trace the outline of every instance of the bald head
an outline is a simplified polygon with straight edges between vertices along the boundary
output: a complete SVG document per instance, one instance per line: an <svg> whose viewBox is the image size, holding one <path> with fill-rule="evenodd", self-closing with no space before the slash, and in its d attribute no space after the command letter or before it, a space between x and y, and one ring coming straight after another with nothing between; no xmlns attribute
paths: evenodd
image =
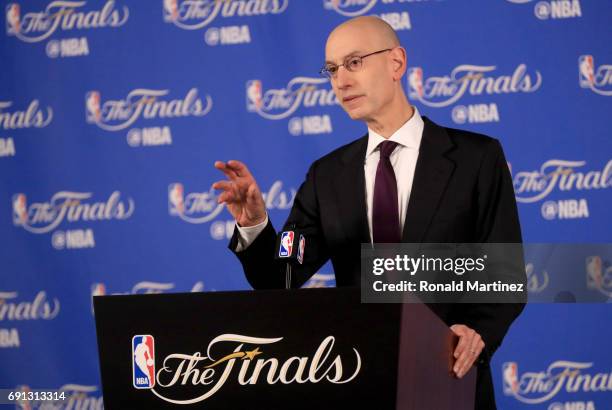
<svg viewBox="0 0 612 410"><path fill-rule="evenodd" d="M351 118L366 121L369 125L382 132L386 129L395 129L397 119L406 120L411 112L401 84L401 79L406 70L406 53L392 27L383 20L372 16L364 16L349 20L336 27L328 37L325 49L326 61L325 69L328 74L335 93L342 106Z"/></svg>
<svg viewBox="0 0 612 410"><path fill-rule="evenodd" d="M361 16L349 20L339 25L329 34L326 45L326 57L329 57L330 46L337 40L341 41L349 37L355 45L368 46L378 48L393 48L401 45L397 35L391 26L383 20L374 16Z"/></svg>

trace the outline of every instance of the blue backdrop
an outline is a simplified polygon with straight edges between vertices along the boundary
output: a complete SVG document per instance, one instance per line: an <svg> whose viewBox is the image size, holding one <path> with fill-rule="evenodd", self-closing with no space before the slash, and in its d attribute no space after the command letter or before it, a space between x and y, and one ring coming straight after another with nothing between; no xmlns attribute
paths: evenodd
<svg viewBox="0 0 612 410"><path fill-rule="evenodd" d="M229 290L249 288L238 262L226 248L234 223L226 209L217 205L211 184L222 177L213 167L214 160L240 159L246 162L257 178L276 227L282 224L311 161L365 133L365 124L351 121L338 104L328 81L316 74L323 63L325 38L333 27L352 16L375 14L392 23L408 53L409 70L403 83L411 101L427 116L441 124L488 134L501 140L512 172L524 236L526 242L610 242L612 167L610 119L612 112L612 4L604 0L482 0L478 1L394 0L303 0L11 1L1 0L5 29L0 38L0 388L64 389L76 408L102 408L91 296L103 294ZM494 358L493 372L500 409L612 409L611 305L528 305ZM593 253L576 272L587 290L609 299L612 293L612 258ZM554 284L554 272L541 267L550 246L527 257L530 292L535 299ZM333 271L326 265L308 286L334 286Z"/></svg>

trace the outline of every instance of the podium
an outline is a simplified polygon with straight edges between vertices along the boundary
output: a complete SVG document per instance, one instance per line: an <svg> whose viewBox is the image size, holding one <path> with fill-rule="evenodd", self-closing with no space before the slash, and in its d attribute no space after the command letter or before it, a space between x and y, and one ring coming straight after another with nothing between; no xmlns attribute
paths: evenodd
<svg viewBox="0 0 612 410"><path fill-rule="evenodd" d="M474 409L476 369L472 369L463 379L457 379L452 375L453 351L457 339L447 326L425 305L418 303L394 304L361 304L359 288L329 288L324 289L274 290L172 294L102 296L94 298L94 304L104 404L107 410L186 408L219 409L307 409L312 410L354 408L390 409Z"/></svg>

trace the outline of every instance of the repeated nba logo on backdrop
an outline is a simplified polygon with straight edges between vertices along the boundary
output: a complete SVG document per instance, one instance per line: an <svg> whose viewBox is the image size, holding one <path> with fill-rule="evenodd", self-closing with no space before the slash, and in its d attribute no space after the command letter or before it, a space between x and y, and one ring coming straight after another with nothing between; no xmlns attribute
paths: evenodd
<svg viewBox="0 0 612 410"><path fill-rule="evenodd" d="M356 17L364 14L368 12L376 5L378 0L323 0L323 5L325 9L332 10L344 16L349 17Z"/></svg>
<svg viewBox="0 0 612 410"><path fill-rule="evenodd" d="M425 77L422 67L409 67L407 78L409 98L430 107L436 108L447 107L456 103L463 98L468 98L485 96L499 100L498 95L523 93L528 94L537 91L542 83L542 74L537 70L530 70L526 65L521 63L511 72L497 73L497 65L486 66L465 64L455 67L448 75ZM451 112L452 120L457 124L471 123L500 122L500 111L496 102L489 101L475 104L461 105L454 106Z"/></svg>
<svg viewBox="0 0 612 410"><path fill-rule="evenodd" d="M52 122L53 116L53 109L49 106L41 106L39 99L33 99L27 105L27 107L21 106L17 108L13 108L15 102L11 101L0 101L0 130L4 131L31 128L45 128Z"/></svg>
<svg viewBox="0 0 612 410"><path fill-rule="evenodd" d="M583 55L578 58L579 82L580 87L587 89L604 96L612 96L612 64L601 65L596 68L595 66L594 57L591 55Z"/></svg>
<svg viewBox="0 0 612 410"><path fill-rule="evenodd" d="M604 190L612 188L612 159L599 168L582 169L587 165L587 161L575 161L556 159L551 159L543 163L538 170L513 172L513 183L517 202L525 204L538 202L552 195L560 193L572 193L574 197L578 195L582 197L566 198L555 200L548 200L542 203L541 208L542 217L546 220L588 218L590 215L588 201L584 196L587 191Z"/></svg>
<svg viewBox="0 0 612 410"><path fill-rule="evenodd" d="M396 31L408 30L412 29L412 22L409 12L405 10L406 3L421 3L433 0L383 0L380 4L390 8L383 9L377 16L384 20ZM355 17L365 15L375 15L373 9L377 4L379 0L323 0L323 8L327 10L333 11L345 17ZM394 7L394 3L400 3Z"/></svg>
<svg viewBox="0 0 612 410"><path fill-rule="evenodd" d="M27 108L13 108L13 101L0 101L0 132L6 132L23 129L34 128L45 128L50 124L53 118L53 109L49 106L42 108L38 99L33 99L27 106ZM0 157L14 157L16 154L15 142L13 137L0 134Z"/></svg>
<svg viewBox="0 0 612 410"><path fill-rule="evenodd" d="M532 262L527 263L525 268L527 280L527 289L530 294L536 294L540 293L545 290L548 286L550 281L550 276L547 270L536 270Z"/></svg>
<svg viewBox="0 0 612 410"><path fill-rule="evenodd" d="M217 196L212 188L205 192L190 192L186 194L182 183L173 183L168 186L168 211L171 216L176 216L188 223L199 224L209 222L218 216L223 209L223 204L217 204Z"/></svg>
<svg viewBox="0 0 612 410"><path fill-rule="evenodd" d="M580 0L536 0L533 10L535 17L541 20L575 18L582 17L582 12ZM535 0L507 0L508 2L516 4L523 4L530 3Z"/></svg>
<svg viewBox="0 0 612 410"><path fill-rule="evenodd" d="M289 0L228 0L220 1L198 0L162 0L164 21L185 30L197 30L210 25L219 17L224 19L228 18L233 19L237 17L244 18L250 18L267 15L281 14L286 10L289 4ZM251 29L248 24L217 27L209 27L204 34L205 43L210 46L244 44L251 43Z"/></svg>
<svg viewBox="0 0 612 410"><path fill-rule="evenodd" d="M586 258L585 264L587 289L599 292L608 298L609 301L612 301L612 264L608 261L604 261L601 256L590 256Z"/></svg>
<svg viewBox="0 0 612 410"><path fill-rule="evenodd" d="M28 205L26 193L15 193L12 198L12 214L13 224L35 234L44 234L56 229L65 221L69 223L100 221L123 220L130 218L134 212L135 204L133 198L122 198L121 192L117 191L112 192L105 201L86 201L94 195L90 192L61 191L54 194L48 202L35 202ZM52 246L58 250L89 248L96 247L93 228L78 228L80 229L57 230L53 232L51 239Z"/></svg>
<svg viewBox="0 0 612 410"><path fill-rule="evenodd" d="M58 0L49 2L43 10L24 11L19 3L11 3L6 6L5 11L7 36L13 36L26 43L33 43L45 40L57 32L64 32L78 30L87 30L105 28L118 28L126 24L129 16L129 9L125 6L119 7L114 0L107 0L101 8L93 8L88 6L86 1L77 1ZM90 54L88 37L65 38L49 41L45 47L49 58L85 56Z"/></svg>
<svg viewBox="0 0 612 410"><path fill-rule="evenodd" d="M518 393L519 388L518 371L518 367L517 363L513 362L508 362L503 364L502 368L503 376L503 390L504 394L508 395L512 395Z"/></svg>
<svg viewBox="0 0 612 410"><path fill-rule="evenodd" d="M169 215L176 217L188 223L195 224L199 224L211 222L210 229L211 237L216 240L225 240L230 238L234 230L235 223L235 219L219 220L218 218L225 206L217 203L218 196L212 186L208 191L198 192L186 192L183 184L179 182L175 182L168 185L168 209ZM287 210L291 208L297 191L295 188L285 189L282 181L277 180L273 182L268 190L262 192L263 199L267 210Z"/></svg>
<svg viewBox="0 0 612 410"><path fill-rule="evenodd" d="M133 386L138 389L152 389L155 385L155 349L153 336L149 335L135 335L132 339L132 354Z"/></svg>
<svg viewBox="0 0 612 410"><path fill-rule="evenodd" d="M131 126L138 121L161 119L169 121L176 118L187 117L202 117L208 114L212 108L213 102L211 96L207 94L201 97L197 88L190 88L182 98L169 99L164 97L169 94L170 90L139 89L131 90L124 99L102 101L101 93L96 89L85 94L85 105L86 121L104 130L113 132L123 130ZM173 142L172 131L169 125L138 128L131 128L126 135L128 145L133 147L148 146L171 145Z"/></svg>
<svg viewBox="0 0 612 410"><path fill-rule="evenodd" d="M597 371L592 370L594 363L590 362L581 362L565 360L557 360L549 365L545 370L539 371L519 372L518 362L507 362L502 365L502 382L504 395L515 398L519 402L532 405L545 403L549 404L551 410L574 409L595 410L598 399L612 391L612 377L609 370L604 369Z"/></svg>
<svg viewBox="0 0 612 410"><path fill-rule="evenodd" d="M49 298L45 290L38 290L34 297L20 297L18 292L14 291L6 291L0 288L0 348L20 348L22 341L20 336L19 327L3 327L6 326L15 326L25 321L35 321L39 320L48 321L54 320L60 314L60 301L57 297Z"/></svg>
<svg viewBox="0 0 612 410"><path fill-rule="evenodd" d="M330 86L323 88L324 83L329 85L329 79L306 77L293 77L284 88L272 88L264 91L262 81L258 79L246 81L246 105L247 111L255 113L268 120L281 120L287 118L300 109L309 109L315 107L327 107L340 104ZM328 114L291 117L288 123L288 130L292 135L327 134L333 131L331 119Z"/></svg>

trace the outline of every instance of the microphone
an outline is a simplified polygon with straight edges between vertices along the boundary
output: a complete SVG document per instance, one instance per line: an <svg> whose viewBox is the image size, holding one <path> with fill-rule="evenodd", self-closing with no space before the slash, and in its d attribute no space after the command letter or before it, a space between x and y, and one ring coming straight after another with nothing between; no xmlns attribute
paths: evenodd
<svg viewBox="0 0 612 410"><path fill-rule="evenodd" d="M275 260L280 260L286 262L286 289L291 289L291 282L292 266L299 264L303 264L306 242L304 230L296 229L296 225L293 223L288 225L288 230L280 232L277 236L276 245Z"/></svg>

